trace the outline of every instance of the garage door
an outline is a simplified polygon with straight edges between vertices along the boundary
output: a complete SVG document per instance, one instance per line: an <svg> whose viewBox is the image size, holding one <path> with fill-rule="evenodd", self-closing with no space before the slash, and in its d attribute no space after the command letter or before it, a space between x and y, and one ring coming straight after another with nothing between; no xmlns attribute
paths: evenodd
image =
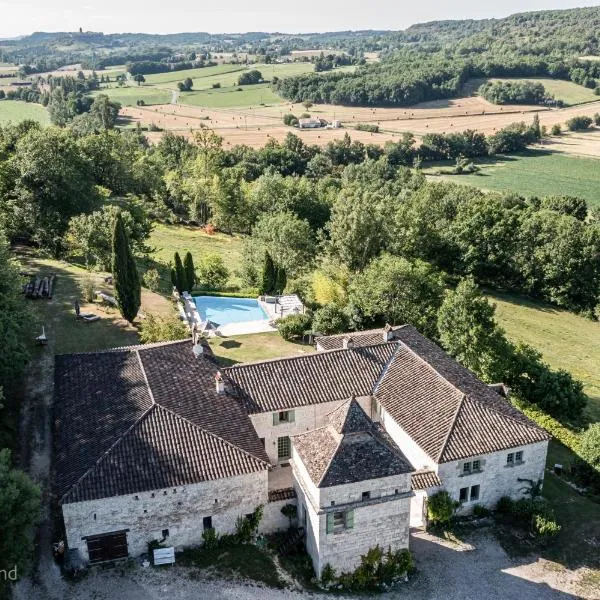
<svg viewBox="0 0 600 600"><path fill-rule="evenodd" d="M128 557L127 532L115 532L94 536L87 537L87 544L89 559L90 563L94 563L119 559Z"/></svg>

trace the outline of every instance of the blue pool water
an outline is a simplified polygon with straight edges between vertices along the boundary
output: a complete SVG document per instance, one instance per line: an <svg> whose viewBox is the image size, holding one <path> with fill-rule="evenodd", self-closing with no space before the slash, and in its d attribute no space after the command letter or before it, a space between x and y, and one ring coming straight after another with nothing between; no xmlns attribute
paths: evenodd
<svg viewBox="0 0 600 600"><path fill-rule="evenodd" d="M194 299L198 312L202 320L209 320L220 326L233 323L240 323L249 321L268 320L268 316L256 299L246 298L237 298L206 296L195 296Z"/></svg>

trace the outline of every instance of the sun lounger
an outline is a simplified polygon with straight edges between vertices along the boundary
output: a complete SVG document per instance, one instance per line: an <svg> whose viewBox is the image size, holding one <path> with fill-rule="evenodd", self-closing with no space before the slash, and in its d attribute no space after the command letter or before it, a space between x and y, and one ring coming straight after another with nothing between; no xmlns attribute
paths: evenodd
<svg viewBox="0 0 600 600"><path fill-rule="evenodd" d="M80 318L85 322L93 322L99 320L100 320L100 316L91 314L87 314L85 315L80 315Z"/></svg>

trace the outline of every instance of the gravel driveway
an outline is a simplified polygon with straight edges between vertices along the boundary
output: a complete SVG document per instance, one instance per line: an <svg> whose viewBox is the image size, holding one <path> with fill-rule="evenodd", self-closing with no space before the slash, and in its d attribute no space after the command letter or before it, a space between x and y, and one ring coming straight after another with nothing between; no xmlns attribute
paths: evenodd
<svg viewBox="0 0 600 600"><path fill-rule="evenodd" d="M392 592L378 596L383 600L406 598L412 600L492 600L496 599L517 600L562 600L580 598L600 600L600 591L588 589L584 591L578 584L583 574L569 571L553 563L536 559L514 561L508 557L495 539L485 532L479 532L469 536L469 545L459 546L418 531L411 536L411 548L416 558L418 572L408 584ZM161 571L148 568L134 567L130 572L119 569L95 570L78 583L66 583L43 590L37 586L26 586L26 595L20 597L29 600L56 598L62 600L223 600L298 600L310 597L325 600L340 600L341 596L332 596L271 589L235 582L190 578L186 569L176 567Z"/></svg>

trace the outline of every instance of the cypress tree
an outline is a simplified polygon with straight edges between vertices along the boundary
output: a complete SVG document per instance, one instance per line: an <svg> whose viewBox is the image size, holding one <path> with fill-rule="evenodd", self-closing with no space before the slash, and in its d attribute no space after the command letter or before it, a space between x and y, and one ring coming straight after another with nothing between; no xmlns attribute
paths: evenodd
<svg viewBox="0 0 600 600"><path fill-rule="evenodd" d="M276 271L276 275L275 292L282 295L287 283L287 277L285 269L282 267L278 267Z"/></svg>
<svg viewBox="0 0 600 600"><path fill-rule="evenodd" d="M173 287L177 288L177 277L175 268L171 268L170 273L171 282Z"/></svg>
<svg viewBox="0 0 600 600"><path fill-rule="evenodd" d="M121 315L131 324L137 315L141 304L141 285L134 257L131 251L128 235L120 213L115 217L112 240L112 270L114 282L115 295Z"/></svg>
<svg viewBox="0 0 600 600"><path fill-rule="evenodd" d="M265 252L265 256L263 264L263 268L261 282L261 289L260 287L261 294L271 294L274 292L276 284L276 269L271 257L268 252Z"/></svg>
<svg viewBox="0 0 600 600"><path fill-rule="evenodd" d="M177 289L180 294L186 291L186 274L180 256L177 251L174 256L175 270L175 276L176 282L175 284Z"/></svg>
<svg viewBox="0 0 600 600"><path fill-rule="evenodd" d="M195 285L196 281L195 269L193 259L191 253L188 251L185 256L183 264L186 278L186 290L191 292Z"/></svg>

